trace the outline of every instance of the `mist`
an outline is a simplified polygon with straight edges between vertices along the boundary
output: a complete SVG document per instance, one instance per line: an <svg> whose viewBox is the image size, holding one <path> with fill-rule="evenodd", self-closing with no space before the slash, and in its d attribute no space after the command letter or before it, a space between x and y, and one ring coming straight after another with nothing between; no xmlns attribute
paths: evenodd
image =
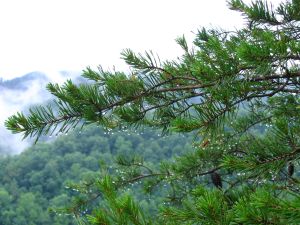
<svg viewBox="0 0 300 225"><path fill-rule="evenodd" d="M70 78L76 79L80 74L79 72L72 72L64 71L60 72L50 71L45 72L33 72L20 77L9 80L0 81L0 150L0 154L9 155L19 154L31 145L34 141L29 139L22 140L22 134L13 134L5 128L4 124L6 119L10 116L18 112L24 112L28 111L29 107L39 104L44 104L52 98L51 94L46 91L46 86L49 82L58 83L62 83Z"/></svg>

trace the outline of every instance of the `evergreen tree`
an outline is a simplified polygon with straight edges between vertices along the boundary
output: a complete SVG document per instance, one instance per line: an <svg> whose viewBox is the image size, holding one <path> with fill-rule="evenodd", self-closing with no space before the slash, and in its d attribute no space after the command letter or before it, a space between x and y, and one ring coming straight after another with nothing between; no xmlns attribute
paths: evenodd
<svg viewBox="0 0 300 225"><path fill-rule="evenodd" d="M137 54L128 49L122 52L122 57L132 69L131 75L118 71L106 71L99 67L97 71L87 68L83 73L83 77L91 81L84 84L75 85L70 79L62 85L50 84L46 87L56 98L52 105L32 108L29 115L18 113L10 117L6 122L6 127L15 133L23 133L25 137L37 137L61 132L65 133L77 126L94 123L109 129L139 129L146 126L160 128L164 134L171 132L191 132L195 136L194 151L178 157L172 162L163 162L159 169L151 168L140 158L123 157L119 159L120 171L94 182L96 189L86 196L87 200L78 199L74 207L68 210L80 216L83 206L96 197L102 198L102 204L87 216L87 221L93 224L148 224L156 223L146 216L130 196L117 192L118 188L138 182L144 181L145 190L150 192L159 187L165 188L166 205L161 206L159 217L162 224L300 224L300 204L299 181L297 174L300 152L300 102L299 98L300 76L299 62L300 58L300 0L293 0L282 3L276 8L266 2L259 0L248 5L241 0L230 0L228 4L231 9L242 13L247 23L245 28L234 31L226 31L219 29L199 29L191 48L183 36L176 40L185 53L175 61L162 61L150 51L143 54Z"/></svg>

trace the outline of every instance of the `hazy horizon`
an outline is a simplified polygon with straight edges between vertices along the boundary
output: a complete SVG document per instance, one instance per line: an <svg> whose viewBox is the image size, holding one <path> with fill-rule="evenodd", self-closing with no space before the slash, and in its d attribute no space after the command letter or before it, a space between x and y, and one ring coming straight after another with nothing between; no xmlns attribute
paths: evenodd
<svg viewBox="0 0 300 225"><path fill-rule="evenodd" d="M242 26L245 22L240 14L229 10L226 1L220 0L203 1L193 0L184 3L178 0L172 1L168 0L164 1L155 0L151 2L133 0L125 1L116 0L104 2L95 0L85 1L60 1L56 0L43 2L35 0L27 0L16 3L16 1L0 1L0 24L2 32L0 44L0 77L5 81L37 71L47 74L48 81L60 83L71 77L65 76L59 71L72 71L77 77L88 65L95 69L99 64L105 69L110 69L114 67L118 70L128 71L128 67L120 58L120 52L126 48L130 48L136 52L143 52L148 49L159 55L161 59L176 59L182 52L181 48L176 44L175 39L180 36L185 35L190 46L197 30L202 27L210 28L219 27L226 30L234 30ZM33 104L41 103L48 99L45 88L46 83L33 81L28 83L26 90L8 90L3 87L0 91L0 137L8 146L16 148L16 152L22 151L29 142L21 141L20 135L12 135L2 126L7 117ZM272 4L277 4L280 0L273 0Z"/></svg>
<svg viewBox="0 0 300 225"><path fill-rule="evenodd" d="M21 152L26 148L30 146L31 140L22 140L22 136L18 134L13 134L4 127L4 121L10 116L18 112L27 110L31 106L44 103L51 99L52 96L47 91L45 87L47 83L51 82L60 83L64 82L68 78L74 78L78 77L80 73L70 72L65 71L62 73L46 73L36 72L24 74L24 75L17 78L6 80L0 85L0 140L6 140L1 142L0 143L0 149L4 150L4 152L13 154L17 154ZM9 88L4 85L10 82L18 80L20 78L19 84ZM23 81L25 75L33 75L34 78Z"/></svg>

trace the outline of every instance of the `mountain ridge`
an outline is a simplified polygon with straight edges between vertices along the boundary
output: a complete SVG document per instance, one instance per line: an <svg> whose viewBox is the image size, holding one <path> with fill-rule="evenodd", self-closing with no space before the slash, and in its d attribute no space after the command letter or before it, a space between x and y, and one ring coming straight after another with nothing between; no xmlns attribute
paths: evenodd
<svg viewBox="0 0 300 225"><path fill-rule="evenodd" d="M7 80L0 79L0 140L4 140L0 144L0 154L9 155L14 154L18 154L31 145L31 141L22 141L21 135L12 134L4 127L4 123L7 118L12 115L18 112L26 112L30 106L38 104L51 100L52 96L46 89L46 85L50 82L60 83L70 78L74 79L75 81L80 80L78 72L68 71L60 71L52 73L43 72L39 71L33 71L22 76L14 78Z"/></svg>

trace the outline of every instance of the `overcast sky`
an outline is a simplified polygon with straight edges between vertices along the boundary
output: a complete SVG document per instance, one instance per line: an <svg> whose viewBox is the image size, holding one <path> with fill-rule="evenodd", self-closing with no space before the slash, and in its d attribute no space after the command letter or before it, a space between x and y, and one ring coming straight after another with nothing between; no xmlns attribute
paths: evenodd
<svg viewBox="0 0 300 225"><path fill-rule="evenodd" d="M118 69L125 69L120 58L120 51L125 48L130 48L138 52L151 49L163 58L174 58L180 54L180 50L175 43L174 39L184 33L191 42L194 32L202 26L217 26L231 30L244 24L242 18L238 13L228 10L226 0L112 0L0 0L0 77L7 79L23 75L32 71L48 71L71 70L80 71L87 66L95 67L100 64L107 68L114 66Z"/></svg>

